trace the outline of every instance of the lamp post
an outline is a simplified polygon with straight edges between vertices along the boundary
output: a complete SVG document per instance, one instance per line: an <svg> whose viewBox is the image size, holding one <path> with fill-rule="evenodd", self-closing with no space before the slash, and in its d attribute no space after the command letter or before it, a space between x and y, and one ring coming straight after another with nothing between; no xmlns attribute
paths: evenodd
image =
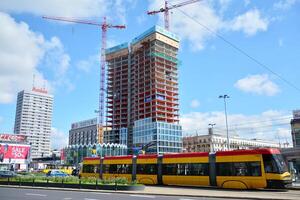
<svg viewBox="0 0 300 200"><path fill-rule="evenodd" d="M212 145L214 145L213 141L214 143L213 138L213 126L217 125L214 123L209 123L208 126L209 126L209 130L210 142L210 152L214 152L214 146Z"/></svg>
<svg viewBox="0 0 300 200"><path fill-rule="evenodd" d="M227 114L227 110L226 99L230 97L229 96L225 94L226 95L220 95L219 98L223 98L224 102L225 112L226 129L227 135L227 150L230 150L230 144L229 140L228 125Z"/></svg>
<svg viewBox="0 0 300 200"><path fill-rule="evenodd" d="M209 128L210 130L211 128L211 134L213 134L213 126L217 125L214 123L210 123L208 124ZM210 133L210 132L209 131L209 133Z"/></svg>

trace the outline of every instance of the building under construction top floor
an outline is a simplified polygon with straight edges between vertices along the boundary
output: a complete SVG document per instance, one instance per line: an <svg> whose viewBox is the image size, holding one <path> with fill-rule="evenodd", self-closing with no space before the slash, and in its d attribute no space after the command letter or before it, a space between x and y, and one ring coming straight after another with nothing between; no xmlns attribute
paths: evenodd
<svg viewBox="0 0 300 200"><path fill-rule="evenodd" d="M148 138L138 143L134 143L135 132L135 122L139 120L149 119L153 122L162 122L166 124L175 124L179 126L179 114L178 71L178 63L177 54L179 46L179 40L177 36L170 32L158 26L154 26L136 38L129 44L125 43L106 50L106 60L108 64L107 93L107 125L111 127L111 131L106 132L103 142L126 143L131 150L133 146L141 147L149 143L153 143L156 147L158 153L169 152L176 152L181 151L182 145L182 138L181 127L169 126L174 128L176 135L180 138L170 145L178 147L170 150L167 144L163 143L165 146L159 150L159 143L157 137ZM141 130L139 130L139 138L141 135ZM126 135L127 141L123 140ZM135 141L141 141L140 139Z"/></svg>

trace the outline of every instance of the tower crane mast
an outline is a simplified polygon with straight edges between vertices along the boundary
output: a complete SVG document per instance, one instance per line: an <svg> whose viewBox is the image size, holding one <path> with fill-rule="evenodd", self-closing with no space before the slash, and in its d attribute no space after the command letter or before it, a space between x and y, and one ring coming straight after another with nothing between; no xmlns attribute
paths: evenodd
<svg viewBox="0 0 300 200"><path fill-rule="evenodd" d="M201 1L202 0L190 0L174 5L169 6L168 4L168 0L165 0L165 4L164 8L160 8L159 10L148 11L147 14L149 15L153 15L159 13L164 12L164 17L165 29L168 30L169 30L169 10L180 7L194 3Z"/></svg>
<svg viewBox="0 0 300 200"><path fill-rule="evenodd" d="M106 18L106 17L103 18L103 22L102 23L94 22L96 21L83 20L71 18L61 17L47 16L43 16L44 19L54 20L68 22L81 24L98 26L102 31L102 37L101 54L100 75L100 81L99 102L99 111L98 109L99 117L99 123L101 130L100 129L101 133L103 131L104 121L104 108L105 88L105 75L106 69L105 52L107 40L107 30L110 28L123 29L127 27L124 25L114 25L107 23Z"/></svg>

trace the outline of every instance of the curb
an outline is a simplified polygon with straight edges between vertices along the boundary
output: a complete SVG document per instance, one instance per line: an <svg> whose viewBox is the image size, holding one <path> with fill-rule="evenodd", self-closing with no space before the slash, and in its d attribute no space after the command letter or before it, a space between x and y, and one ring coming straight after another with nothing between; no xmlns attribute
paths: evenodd
<svg viewBox="0 0 300 200"><path fill-rule="evenodd" d="M4 185L0 185L0 187L6 188L10 188L29 189L34 189L47 190L64 191L83 192L103 193L109 193L128 194L148 195L165 196L170 196L189 197L193 197L212 198L216 198L235 199L245 199L272 200L280 200L280 198L275 198L257 197L239 196L241 197L235 196L228 196L222 195L218 196L214 195L203 195L183 194L168 194L154 193L150 193L139 191L124 191L116 190L118 191L110 190L100 190L82 189L62 188L49 187L49 188L42 187L22 186L14 186Z"/></svg>

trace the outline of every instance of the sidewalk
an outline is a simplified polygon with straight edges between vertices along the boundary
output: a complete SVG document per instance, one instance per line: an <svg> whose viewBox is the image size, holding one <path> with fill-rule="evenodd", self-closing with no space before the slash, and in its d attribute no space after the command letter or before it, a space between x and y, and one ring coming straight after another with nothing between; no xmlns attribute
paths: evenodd
<svg viewBox="0 0 300 200"><path fill-rule="evenodd" d="M56 188L27 187L25 186L21 187L17 186L0 186L3 187L28 188L28 189L37 188L35 189L58 190L71 191L90 192L113 193L131 194L148 195L158 195L173 196L196 197L207 197L235 199L273 199L280 200L284 199L289 200L300 200L300 190L290 190L286 191L272 190L229 190L213 188L197 188L169 186L146 186L144 191L120 191L98 190L78 189Z"/></svg>
<svg viewBox="0 0 300 200"><path fill-rule="evenodd" d="M214 188L190 188L186 187L164 186L147 186L144 191L136 192L139 193L157 195L173 195L177 196L200 197L216 197L234 199L280 199L280 200L284 199L299 200L300 198L300 190L290 190L286 191L270 190L229 190ZM131 191L134 193L136 191Z"/></svg>

